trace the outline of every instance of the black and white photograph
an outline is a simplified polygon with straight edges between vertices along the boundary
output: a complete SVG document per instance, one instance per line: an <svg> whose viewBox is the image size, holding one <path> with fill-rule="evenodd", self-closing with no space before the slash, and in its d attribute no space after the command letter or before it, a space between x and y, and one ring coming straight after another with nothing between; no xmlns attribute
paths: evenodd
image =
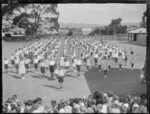
<svg viewBox="0 0 150 114"><path fill-rule="evenodd" d="M1 5L2 16L1 26L2 59L2 112L5 113L149 113L148 107L147 90L148 77L147 70L147 40L148 36L147 27L147 18L148 16L146 3L136 3L132 4L120 3L109 3L105 4L91 3L60 3L29 3L25 4L13 3L6 3Z"/></svg>

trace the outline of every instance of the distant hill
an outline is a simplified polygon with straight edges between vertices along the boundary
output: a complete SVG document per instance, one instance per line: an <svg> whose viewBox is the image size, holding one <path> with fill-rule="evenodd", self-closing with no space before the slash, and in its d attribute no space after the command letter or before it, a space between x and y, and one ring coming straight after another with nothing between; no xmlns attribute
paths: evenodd
<svg viewBox="0 0 150 114"><path fill-rule="evenodd" d="M107 25L97 24L93 24L79 23L67 23L59 22L61 28L69 27L70 28L74 28L72 27L79 28L89 28L102 27ZM129 26L134 25L135 26L139 26L139 23L122 23L122 25L126 25Z"/></svg>

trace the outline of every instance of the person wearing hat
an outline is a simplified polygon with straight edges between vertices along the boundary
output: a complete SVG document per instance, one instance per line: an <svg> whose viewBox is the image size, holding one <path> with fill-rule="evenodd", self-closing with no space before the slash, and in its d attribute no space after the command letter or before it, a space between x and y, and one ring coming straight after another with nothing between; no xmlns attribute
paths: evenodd
<svg viewBox="0 0 150 114"><path fill-rule="evenodd" d="M8 66L9 62L8 59L4 58L4 67L5 73L8 73Z"/></svg>

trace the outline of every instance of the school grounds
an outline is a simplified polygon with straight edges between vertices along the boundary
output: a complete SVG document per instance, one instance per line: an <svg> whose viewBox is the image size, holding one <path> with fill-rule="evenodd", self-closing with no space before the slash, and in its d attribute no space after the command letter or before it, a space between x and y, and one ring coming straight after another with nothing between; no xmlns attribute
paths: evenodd
<svg viewBox="0 0 150 114"><path fill-rule="evenodd" d="M47 72L43 78L39 78L40 71L36 73L33 72L29 72L31 73L25 75L25 79L23 80L21 79L19 75L15 73L15 68L10 68L10 69L8 74L2 73L2 87L3 101L10 97L14 94L17 94L19 99L23 101L27 99L33 99L37 97L41 97L46 104L52 100L52 99L59 100L63 98L81 97L84 96L86 97L92 93L97 90L101 92L106 92L111 91L119 95L135 95L139 96L141 93L145 93L146 91L146 84L140 84L140 70L139 70L144 63L146 52L146 47L130 44L126 42L122 41L109 41L109 43L123 48L127 50L128 54L131 46L134 49L136 57L135 70L131 71L133 70L128 69L130 66L128 62L128 65L120 71L117 68L113 68L112 70L108 72L108 78L104 78L103 73L103 71L99 72L97 68L93 68L88 71L89 72L84 73L85 68L82 68L81 78L77 78L75 73L71 72L70 71L69 75L64 78L63 90L59 90L58 87L58 82L59 81L51 79L49 81L47 77L51 75ZM21 41L15 42L8 42L2 41L2 58L6 57L10 57L10 54L14 53L16 49L32 43L36 41L31 41L25 42ZM34 71L33 67L31 70Z"/></svg>

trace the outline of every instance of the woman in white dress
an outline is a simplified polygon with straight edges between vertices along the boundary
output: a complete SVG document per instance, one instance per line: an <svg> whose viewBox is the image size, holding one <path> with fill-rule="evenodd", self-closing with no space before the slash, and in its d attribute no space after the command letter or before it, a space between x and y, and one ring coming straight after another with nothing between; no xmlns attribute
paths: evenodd
<svg viewBox="0 0 150 114"><path fill-rule="evenodd" d="M25 64L23 59L21 57L19 64L19 73L22 77L23 80L24 78L25 73L26 74Z"/></svg>

